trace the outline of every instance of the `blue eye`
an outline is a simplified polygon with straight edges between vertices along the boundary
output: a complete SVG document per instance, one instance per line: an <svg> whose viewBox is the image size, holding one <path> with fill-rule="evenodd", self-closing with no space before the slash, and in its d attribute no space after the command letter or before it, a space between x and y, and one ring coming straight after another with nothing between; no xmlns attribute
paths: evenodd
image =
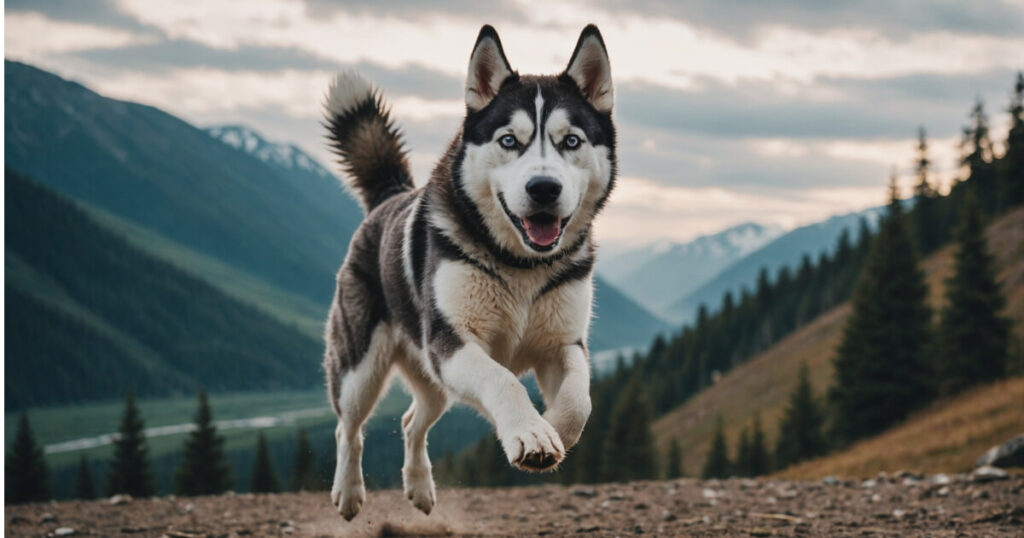
<svg viewBox="0 0 1024 538"><path fill-rule="evenodd" d="M504 148L508 149L512 149L516 147L518 143L517 139L512 135L506 135L499 139L500 145Z"/></svg>
<svg viewBox="0 0 1024 538"><path fill-rule="evenodd" d="M576 149L581 144L581 140L578 136L570 134L564 138L563 143L567 149Z"/></svg>

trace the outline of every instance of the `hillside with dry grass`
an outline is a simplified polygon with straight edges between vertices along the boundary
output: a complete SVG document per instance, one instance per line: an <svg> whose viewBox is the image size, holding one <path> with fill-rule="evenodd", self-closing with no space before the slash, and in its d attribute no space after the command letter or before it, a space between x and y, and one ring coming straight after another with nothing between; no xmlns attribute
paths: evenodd
<svg viewBox="0 0 1024 538"><path fill-rule="evenodd" d="M774 446L779 420L797 380L797 372L802 362L807 362L811 382L818 396L824 395L833 378L832 362L850 307L844 304L826 313L767 350L727 373L714 385L657 420L652 427L659 450L664 454L671 438L676 437L682 450L685 474L697 475L710 445L717 415L722 415L729 444L734 447L741 430L759 414L770 447ZM845 452L822 459L813 471L818 479L824 473L871 474L881 469L965 470L987 446L1024 430L1024 379L1015 379L971 391L952 400L936 402L878 438L889 442L870 440L851 447L860 455L844 459ZM1024 341L1024 211L1023 207L1000 218L988 227L988 241L996 262L1007 302L1006 315L1013 320L1013 351L1019 364L1022 353L1020 342ZM941 308L944 295L944 282L952 272L953 246L946 246L921 262L931 290L931 303L936 312ZM894 450L893 443L921 444L905 453ZM946 428L926 435L926 425ZM931 441L925 445L917 436L931 437ZM909 465L909 458L916 458L915 465ZM968 432L959 426L971 424Z"/></svg>

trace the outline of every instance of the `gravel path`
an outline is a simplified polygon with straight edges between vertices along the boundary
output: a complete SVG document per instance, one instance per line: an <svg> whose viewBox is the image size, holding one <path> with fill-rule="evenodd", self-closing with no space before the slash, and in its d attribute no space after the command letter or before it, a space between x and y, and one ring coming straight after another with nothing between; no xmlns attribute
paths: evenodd
<svg viewBox="0 0 1024 538"><path fill-rule="evenodd" d="M439 492L439 504L432 516L421 515L395 490L371 492L360 516L347 524L331 508L327 493L260 495L245 494L195 498L159 498L111 504L110 500L54 503L5 507L6 536L167 536L172 538L254 536L413 536L436 535L503 536L626 536L630 535L681 536L1024 536L1024 476L982 477L971 475L938 475L926 478L904 473L863 481L838 481L831 479L811 483L764 480L682 480L589 486L543 486L501 489L444 489Z"/></svg>

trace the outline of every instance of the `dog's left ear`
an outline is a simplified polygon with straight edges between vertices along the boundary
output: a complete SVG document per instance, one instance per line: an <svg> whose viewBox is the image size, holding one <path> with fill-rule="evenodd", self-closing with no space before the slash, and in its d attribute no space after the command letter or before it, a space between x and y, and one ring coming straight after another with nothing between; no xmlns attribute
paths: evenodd
<svg viewBox="0 0 1024 538"><path fill-rule="evenodd" d="M466 104L469 110L475 112L485 107L497 94L504 81L514 73L507 60L497 33L491 25L484 25L480 31L470 59L465 92Z"/></svg>
<svg viewBox="0 0 1024 538"><path fill-rule="evenodd" d="M614 104L614 94L610 70L610 64L606 48L598 28L591 23L583 29L571 58L564 74L569 76L577 85L587 100L600 112L610 114Z"/></svg>

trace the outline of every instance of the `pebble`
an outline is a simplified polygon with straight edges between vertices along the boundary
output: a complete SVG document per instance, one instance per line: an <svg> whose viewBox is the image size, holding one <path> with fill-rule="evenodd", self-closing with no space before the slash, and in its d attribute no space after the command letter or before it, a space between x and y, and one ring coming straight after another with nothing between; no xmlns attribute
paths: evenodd
<svg viewBox="0 0 1024 538"><path fill-rule="evenodd" d="M988 491L984 490L975 490L971 495L972 500L984 499L988 499L989 495Z"/></svg>
<svg viewBox="0 0 1024 538"><path fill-rule="evenodd" d="M943 486L943 487L939 489L936 493L938 496L945 497L949 495L950 493L950 488L947 486Z"/></svg>
<svg viewBox="0 0 1024 538"><path fill-rule="evenodd" d="M869 479L862 482L861 487L866 488L873 488L877 485L877 481L874 479Z"/></svg>
<svg viewBox="0 0 1024 538"><path fill-rule="evenodd" d="M823 484L832 486L837 485L839 484L839 480L834 476L830 475L825 477L822 480Z"/></svg>
<svg viewBox="0 0 1024 538"><path fill-rule="evenodd" d="M50 513L44 513L41 517L41 523L53 523L57 521L57 517L54 514Z"/></svg>
<svg viewBox="0 0 1024 538"><path fill-rule="evenodd" d="M931 477L931 483L939 485L947 485L951 483L951 478L947 474L941 473L935 475Z"/></svg>
<svg viewBox="0 0 1024 538"><path fill-rule="evenodd" d="M622 500L626 497L620 492L613 492L609 494L609 500L615 501Z"/></svg>
<svg viewBox="0 0 1024 538"><path fill-rule="evenodd" d="M1010 478L1007 472L999 468L991 466L983 466L976 469L972 474L972 482L981 483L999 480Z"/></svg>
<svg viewBox="0 0 1024 538"><path fill-rule="evenodd" d="M571 490L571 494L575 496L586 498L592 498L597 496L597 491L592 488L576 488Z"/></svg>
<svg viewBox="0 0 1024 538"><path fill-rule="evenodd" d="M703 488L702 493L703 497L707 499L713 499L717 497L718 493L714 490L710 488Z"/></svg>
<svg viewBox="0 0 1024 538"><path fill-rule="evenodd" d="M53 533L54 536L62 537L63 536L72 536L78 533L74 528L70 527L61 527L56 529Z"/></svg>
<svg viewBox="0 0 1024 538"><path fill-rule="evenodd" d="M187 514L191 514L195 511L195 507L193 503L188 503L183 507L183 511Z"/></svg>
<svg viewBox="0 0 1024 538"><path fill-rule="evenodd" d="M897 508L893 510L892 514L895 519L899 520L903 518L907 513L907 511L906 510Z"/></svg>
<svg viewBox="0 0 1024 538"><path fill-rule="evenodd" d="M130 495L126 494L116 494L111 497L108 501L110 505L123 505L131 503L133 499Z"/></svg>
<svg viewBox="0 0 1024 538"><path fill-rule="evenodd" d="M880 494L876 493L870 498L870 502L874 503L878 503L882 501L882 498Z"/></svg>

